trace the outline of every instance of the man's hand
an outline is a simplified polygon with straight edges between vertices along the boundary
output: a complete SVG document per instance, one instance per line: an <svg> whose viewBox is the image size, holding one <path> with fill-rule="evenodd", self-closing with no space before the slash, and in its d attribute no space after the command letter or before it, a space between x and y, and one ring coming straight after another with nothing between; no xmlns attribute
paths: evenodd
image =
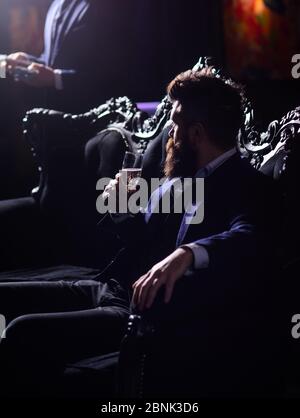
<svg viewBox="0 0 300 418"><path fill-rule="evenodd" d="M188 248L178 248L167 257L155 265L144 275L139 278L133 285L133 303L140 311L151 307L159 289L163 286L165 286L165 296L164 300L167 304L171 299L176 281L184 275L193 262L193 252Z"/></svg>
<svg viewBox="0 0 300 418"><path fill-rule="evenodd" d="M27 67L31 64L31 60L30 62L29 57L26 53L21 52L17 52L7 56L6 60L7 66L7 70L10 71L16 66Z"/></svg>
<svg viewBox="0 0 300 418"><path fill-rule="evenodd" d="M118 192L119 188L120 173L117 173L114 180L111 180L105 188L102 194L102 197L105 201L105 199L109 198L110 195L117 197Z"/></svg>
<svg viewBox="0 0 300 418"><path fill-rule="evenodd" d="M27 67L29 71L34 71L35 73L25 83L31 86L40 88L43 87L55 87L55 74L53 69L42 64L34 63L33 63Z"/></svg>
<svg viewBox="0 0 300 418"><path fill-rule="evenodd" d="M111 194L112 195L116 198L118 198L119 189L120 185L120 182L122 182L122 175L121 173L117 173L114 180L111 180L105 188L103 192L102 197L104 200L108 198ZM128 197L136 191L133 190L128 190L127 183L124 182L124 178L123 180L123 186L126 187Z"/></svg>

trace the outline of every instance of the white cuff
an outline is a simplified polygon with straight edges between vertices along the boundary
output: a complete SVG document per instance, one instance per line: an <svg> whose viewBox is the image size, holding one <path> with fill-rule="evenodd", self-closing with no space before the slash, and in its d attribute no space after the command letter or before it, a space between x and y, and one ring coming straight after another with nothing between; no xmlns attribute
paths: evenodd
<svg viewBox="0 0 300 418"><path fill-rule="evenodd" d="M194 270L206 268L209 266L209 255L205 247L197 244L195 243L191 243L189 244L185 244L180 247L187 247L191 249L193 253L194 257Z"/></svg>
<svg viewBox="0 0 300 418"><path fill-rule="evenodd" d="M0 78L6 78L6 57L8 56L4 55L0 55Z"/></svg>
<svg viewBox="0 0 300 418"><path fill-rule="evenodd" d="M62 71L58 69L56 69L54 70L55 80L55 88L58 90L62 90L63 88Z"/></svg>
<svg viewBox="0 0 300 418"><path fill-rule="evenodd" d="M6 78L6 67L5 65L1 65L1 62L0 65L0 78L4 78L2 79Z"/></svg>

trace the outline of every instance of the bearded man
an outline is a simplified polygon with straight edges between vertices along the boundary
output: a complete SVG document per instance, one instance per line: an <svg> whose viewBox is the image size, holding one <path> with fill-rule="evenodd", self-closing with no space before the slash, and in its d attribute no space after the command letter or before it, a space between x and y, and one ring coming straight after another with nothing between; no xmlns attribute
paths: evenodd
<svg viewBox="0 0 300 418"><path fill-rule="evenodd" d="M140 274L132 282L132 307L155 327L158 337L150 355L152 359L145 375L151 383L148 395L163 396L245 397L269 395L277 390L278 376L274 363L277 357L274 327L270 325L270 314L274 319L278 310L274 307L276 280L274 257L278 240L277 193L273 181L254 169L246 160L241 158L237 149L237 136L242 123L242 91L238 86L215 77L209 68L199 72L189 71L179 75L168 85L168 93L173 103L164 172L167 178L163 185L153 193L145 213L130 216L112 215L124 239L128 239L136 260L131 262L137 266L137 259L141 259ZM193 202L187 211L166 214L154 209L173 187L175 178L192 178L197 187L196 179L204 178L204 200ZM204 217L202 222L190 223L186 220L203 204ZM106 188L108 193L118 191L119 176Z"/></svg>

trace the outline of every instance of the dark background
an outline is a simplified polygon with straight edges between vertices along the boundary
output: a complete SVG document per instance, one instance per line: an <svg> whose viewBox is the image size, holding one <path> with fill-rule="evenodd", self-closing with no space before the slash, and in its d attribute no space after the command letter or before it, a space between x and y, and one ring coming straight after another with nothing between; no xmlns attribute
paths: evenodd
<svg viewBox="0 0 300 418"><path fill-rule="evenodd" d="M200 56L205 55L213 56L215 61L244 84L255 108L257 121L262 127L266 127L268 123L300 103L300 81L293 80L291 76L278 77L274 79L271 73L256 70L240 74L230 66L237 46L228 43L228 31L233 31L233 39L239 36L240 26L225 27L225 13L229 4L237 3L241 0L93 0L102 2L104 19L99 24L104 33L110 33L110 38L106 41L113 46L108 53L115 55L118 68L107 81L113 91L117 84L118 95L127 95L135 101L158 101L164 96L166 84L178 73L194 65ZM22 139L21 121L25 111L38 103L38 97L33 93L20 86L11 85L7 80L0 80L0 198L6 198L27 195L37 181L37 171L28 146ZM25 13L20 20L18 29L22 34L21 38L25 43L32 24L29 16L24 11L33 6L35 14L35 30L32 38L28 38L27 52L38 54L42 51L42 34L43 22L50 0L0 0L0 53L7 53L19 49L18 41L11 35L11 12L13 8ZM256 8L265 4L262 0L248 0ZM116 78L116 72L124 74L121 85ZM227 16L227 22L235 23L236 15ZM296 0L285 0L287 5L297 5ZM249 63L252 55L245 49L245 54L249 54ZM277 50L276 54L286 53L286 51ZM290 58L287 62L287 67L291 67Z"/></svg>

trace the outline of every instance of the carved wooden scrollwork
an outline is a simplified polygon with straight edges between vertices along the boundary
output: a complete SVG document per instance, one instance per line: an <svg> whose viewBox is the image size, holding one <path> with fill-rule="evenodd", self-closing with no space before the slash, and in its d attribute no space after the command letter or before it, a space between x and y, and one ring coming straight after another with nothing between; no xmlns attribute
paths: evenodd
<svg viewBox="0 0 300 418"><path fill-rule="evenodd" d="M287 113L280 121L276 120L270 123L266 132L260 133L254 130L248 133L248 136L240 138L240 146L242 153L251 163L255 168L260 169L268 162L280 152L284 152L284 155L279 175L283 174L287 168L287 163L289 155L296 144L295 138L300 134L300 107L298 107Z"/></svg>

